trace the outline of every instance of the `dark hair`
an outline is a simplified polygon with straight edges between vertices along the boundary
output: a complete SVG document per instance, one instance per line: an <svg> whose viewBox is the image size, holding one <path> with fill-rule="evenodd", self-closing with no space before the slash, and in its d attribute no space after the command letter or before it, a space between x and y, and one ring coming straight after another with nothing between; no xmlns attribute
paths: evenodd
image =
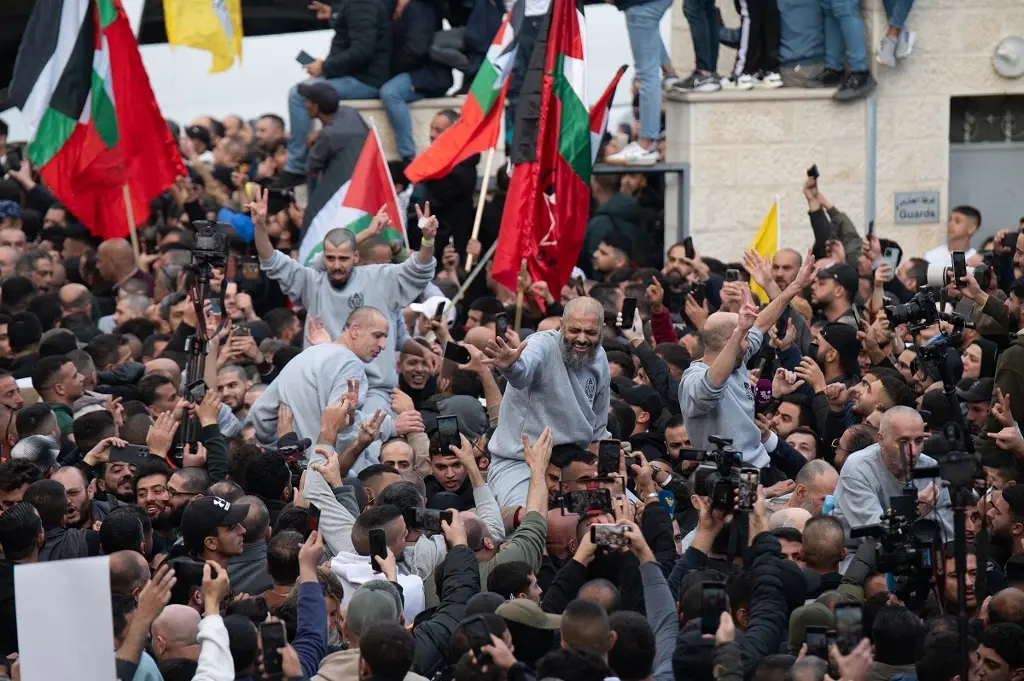
<svg viewBox="0 0 1024 681"><path fill-rule="evenodd" d="M171 337L169 334L153 333L143 340L142 347L142 357L153 357L156 350L156 344L159 342L163 342L170 341Z"/></svg>
<svg viewBox="0 0 1024 681"><path fill-rule="evenodd" d="M8 325L8 334L11 351L15 353L21 352L40 342L43 330L40 321L35 314L28 312L20 312L13 315ZM9 307L10 303L5 295L4 304Z"/></svg>
<svg viewBox="0 0 1024 681"><path fill-rule="evenodd" d="M388 465L382 464L373 464L363 469L357 474L357 478L362 482L365 482L375 477L384 473L392 473L396 475L402 475L398 469Z"/></svg>
<svg viewBox="0 0 1024 681"><path fill-rule="evenodd" d="M587 465L593 465L597 460L597 456L588 450L581 447L573 443L567 443L552 447L550 463L560 469L563 469L573 463L583 463Z"/></svg>
<svg viewBox="0 0 1024 681"><path fill-rule="evenodd" d="M183 491L192 494L200 494L205 493L210 484L210 478L205 468L193 467L180 468L174 471L171 477L175 477L181 480L183 484Z"/></svg>
<svg viewBox="0 0 1024 681"><path fill-rule="evenodd" d="M108 365L116 365L120 359L120 337L114 334L100 334L89 341L85 349L91 356L97 369L101 371L105 369Z"/></svg>
<svg viewBox="0 0 1024 681"><path fill-rule="evenodd" d="M144 376L138 381L136 393L139 400L149 408L158 400L157 391L160 387L167 385L173 385L173 381L169 378L161 374L152 373Z"/></svg>
<svg viewBox="0 0 1024 681"><path fill-rule="evenodd" d="M871 637L874 648L874 657L879 662L892 665L913 665L918 658L918 651L924 631L920 618L907 608L902 606L891 606L882 609L876 616L872 624Z"/></svg>
<svg viewBox="0 0 1024 681"><path fill-rule="evenodd" d="M516 598L518 594L526 592L529 588L530 582L530 577L534 572L530 565L523 561L511 561L494 567L488 576L486 589L510 599Z"/></svg>
<svg viewBox="0 0 1024 681"><path fill-rule="evenodd" d="M596 679L603 679L611 675L610 670L600 658L590 653L578 650L563 648L557 648L543 656L536 664L536 675L537 679L550 678L556 678L562 681L592 681Z"/></svg>
<svg viewBox="0 0 1024 681"><path fill-rule="evenodd" d="M296 583L299 573L299 551L304 542L303 536L296 531L286 530L273 535L267 543L267 570L272 579L276 583L287 585Z"/></svg>
<svg viewBox="0 0 1024 681"><path fill-rule="evenodd" d="M561 626L562 643L576 649L588 652L600 657L605 656L608 652L610 640L610 626L607 614L602 606L594 601L578 598L568 603L562 615Z"/></svg>
<svg viewBox="0 0 1024 681"><path fill-rule="evenodd" d="M42 531L41 520L33 505L24 500L13 505L0 514L0 548L8 560L19 560L29 557L38 547L38 538Z"/></svg>
<svg viewBox="0 0 1024 681"><path fill-rule="evenodd" d="M379 493L376 498L375 503L379 505L393 505L404 511L410 509L423 507L424 501L416 484L406 480L402 480L390 484Z"/></svg>
<svg viewBox="0 0 1024 681"><path fill-rule="evenodd" d="M137 489L139 481L143 478L155 475L161 475L165 477L165 482L169 479L173 472L169 465L163 460L156 457L151 457L137 466L132 478L131 483L133 494L137 494Z"/></svg>
<svg viewBox="0 0 1024 681"><path fill-rule="evenodd" d="M280 338L283 331L299 317L290 309L283 307L278 307L270 310L263 315L263 319L270 327L275 337Z"/></svg>
<svg viewBox="0 0 1024 681"><path fill-rule="evenodd" d="M172 659L165 659L158 664L158 668L163 681L192 681L196 674L198 665L197 662L186 658L176 658Z"/></svg>
<svg viewBox="0 0 1024 681"><path fill-rule="evenodd" d="M111 601L113 625L113 632L115 636L119 638L123 636L128 625L127 616L136 611L137 605L135 598L133 596L119 593L115 591L111 593Z"/></svg>
<svg viewBox="0 0 1024 681"><path fill-rule="evenodd" d="M67 512L68 501L64 487L58 482L44 478L33 483L26 489L23 500L33 505L38 512L43 525L43 529L47 531L59 527Z"/></svg>
<svg viewBox="0 0 1024 681"><path fill-rule="evenodd" d="M791 527L780 527L774 529L770 532L773 536L780 540L802 543L803 540L801 531L799 529Z"/></svg>
<svg viewBox="0 0 1024 681"><path fill-rule="evenodd" d="M888 397L892 400L895 406L906 406L916 408L916 397L913 391L902 378L897 379L888 375L881 375L879 380Z"/></svg>
<svg viewBox="0 0 1024 681"><path fill-rule="evenodd" d="M645 679L652 673L656 650L654 633L646 618L638 612L625 610L612 613L609 617L609 623L616 636L615 644L608 653L608 663L614 673L624 681Z"/></svg>
<svg viewBox="0 0 1024 681"><path fill-rule="evenodd" d="M369 555L369 544L368 535L370 530L374 529L383 528L390 523L402 517L402 511L397 507L389 505L369 507L357 517L352 528L352 541L357 553L361 555Z"/></svg>
<svg viewBox="0 0 1024 681"><path fill-rule="evenodd" d="M150 319L144 318L136 318L123 323L117 328L117 332L120 334L133 336L141 341L144 341L156 333L157 327Z"/></svg>
<svg viewBox="0 0 1024 681"><path fill-rule="evenodd" d="M655 348L655 352L665 363L675 367L681 371L685 371L691 363L692 359L686 348L675 343L669 343L659 343Z"/></svg>
<svg viewBox="0 0 1024 681"><path fill-rule="evenodd" d="M245 489L247 493L267 499L282 500L285 492L291 486L291 472L284 456L277 452L267 452L263 456L251 458L245 466Z"/></svg>
<svg viewBox="0 0 1024 681"><path fill-rule="evenodd" d="M373 679L381 681L402 681L411 668L414 660L416 647L412 634L397 622L381 621L373 624L361 635L359 642L359 655L371 670Z"/></svg>
<svg viewBox="0 0 1024 681"><path fill-rule="evenodd" d="M108 514L103 521L99 531L101 548L104 555L109 555L117 551L126 550L139 551L144 541L144 532L143 527L135 511L127 507L118 507Z"/></svg>
<svg viewBox="0 0 1024 681"><path fill-rule="evenodd" d="M982 223L982 216L979 210L969 205L960 205L951 209L951 212L959 213L974 221L979 228Z"/></svg>
<svg viewBox="0 0 1024 681"><path fill-rule="evenodd" d="M293 531L301 535L304 541L311 532L308 525L307 515L305 509L289 505L284 508L278 515L273 527L272 536L288 531Z"/></svg>
<svg viewBox="0 0 1024 681"><path fill-rule="evenodd" d="M915 666L918 681L950 681L960 673L961 653L958 635L954 633L937 633L936 635L927 637L922 647L921 654Z"/></svg>
<svg viewBox="0 0 1024 681"><path fill-rule="evenodd" d="M232 614L223 618L223 623L229 635L230 650L237 676L251 667L255 662L258 651L258 637L256 628L250 619L242 615Z"/></svg>
<svg viewBox="0 0 1024 681"><path fill-rule="evenodd" d="M40 322L41 328L46 331L54 328L63 315L63 310L60 304L59 299L56 295L38 295L30 300L28 306L28 311L36 315ZM49 258L44 253L38 259Z"/></svg>
<svg viewBox="0 0 1024 681"><path fill-rule="evenodd" d="M1015 624L1006 623L992 625L985 629L979 637L979 644L991 649L1008 664L1011 672L1019 669L1024 668L1024 629Z"/></svg>
<svg viewBox="0 0 1024 681"><path fill-rule="evenodd" d="M124 424L119 430L120 437L130 443L140 445L145 444L150 428L154 424L154 420L147 411L146 413L141 414L137 414L130 416L126 416Z"/></svg>
<svg viewBox="0 0 1024 681"><path fill-rule="evenodd" d="M465 626L471 621L482 620L491 634L502 637L508 629L504 619L492 612L484 612L473 614L467 614L454 630L448 644L448 651L449 659L458 659L471 649L471 643L466 633ZM506 602L500 599L499 603ZM480 595L476 594L473 598Z"/></svg>
<svg viewBox="0 0 1024 681"><path fill-rule="evenodd" d="M607 606L599 601L595 601L602 607L606 607L607 614L610 614L619 610L621 606L621 593L617 585L605 578L595 578L585 583L581 586L577 595L579 598L584 592L596 590L600 591L607 595L608 602Z"/></svg>
<svg viewBox="0 0 1024 681"><path fill-rule="evenodd" d="M17 412L16 427L20 440L32 435L39 434L49 434L56 422L56 416L52 408L47 403L38 403L25 407Z"/></svg>
<svg viewBox="0 0 1024 681"><path fill-rule="evenodd" d="M16 490L25 485L30 485L42 479L43 473L38 467L29 461L18 459L11 459L0 464L0 491L8 492Z"/></svg>
<svg viewBox="0 0 1024 681"><path fill-rule="evenodd" d="M859 451L870 446L876 442L878 429L870 424L861 423L863 424L856 424L847 429L850 434L850 453Z"/></svg>
<svg viewBox="0 0 1024 681"><path fill-rule="evenodd" d="M795 661L795 657L787 654L773 654L762 657L757 664L750 681L784 681L790 676L789 673Z"/></svg>

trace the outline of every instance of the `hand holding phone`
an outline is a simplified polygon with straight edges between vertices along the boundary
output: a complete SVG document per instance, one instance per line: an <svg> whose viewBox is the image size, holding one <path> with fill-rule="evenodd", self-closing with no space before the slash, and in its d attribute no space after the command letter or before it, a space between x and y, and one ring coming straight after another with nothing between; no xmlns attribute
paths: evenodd
<svg viewBox="0 0 1024 681"><path fill-rule="evenodd" d="M310 502L306 510L307 524L307 529L311 532L319 530L319 523L321 512L321 510L314 504Z"/></svg>
<svg viewBox="0 0 1024 681"><path fill-rule="evenodd" d="M370 529L368 534L370 551L370 563L374 572L379 572L380 568L373 557L379 557L382 563L387 559L388 551L387 540L385 530L380 528Z"/></svg>
<svg viewBox="0 0 1024 681"><path fill-rule="evenodd" d="M459 365L464 365L469 363L472 359L470 352L463 346L453 341L449 341L445 346L443 354L444 358L454 362Z"/></svg>
<svg viewBox="0 0 1024 681"><path fill-rule="evenodd" d="M268 678L280 678L283 673L283 661L278 649L288 646L284 622L279 621L260 623L260 646L262 651L264 675Z"/></svg>
<svg viewBox="0 0 1024 681"><path fill-rule="evenodd" d="M598 455L598 475L601 477L607 477L619 473L619 459L621 448L621 444L619 440L600 440Z"/></svg>
<svg viewBox="0 0 1024 681"><path fill-rule="evenodd" d="M295 60L303 66L307 66L315 61L315 59L305 51L303 50L298 53Z"/></svg>
<svg viewBox="0 0 1024 681"><path fill-rule="evenodd" d="M637 307L637 299L633 297L627 297L623 299L621 311L621 316L622 320L621 324L621 328L626 329L632 328Z"/></svg>

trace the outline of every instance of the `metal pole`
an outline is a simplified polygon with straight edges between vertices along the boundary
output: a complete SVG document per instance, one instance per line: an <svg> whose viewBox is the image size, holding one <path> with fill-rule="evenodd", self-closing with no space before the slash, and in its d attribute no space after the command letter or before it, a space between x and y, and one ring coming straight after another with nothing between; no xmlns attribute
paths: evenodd
<svg viewBox="0 0 1024 681"><path fill-rule="evenodd" d="M866 104L866 123L865 176L865 212L864 225L876 220L877 159L877 98L873 92L868 98Z"/></svg>

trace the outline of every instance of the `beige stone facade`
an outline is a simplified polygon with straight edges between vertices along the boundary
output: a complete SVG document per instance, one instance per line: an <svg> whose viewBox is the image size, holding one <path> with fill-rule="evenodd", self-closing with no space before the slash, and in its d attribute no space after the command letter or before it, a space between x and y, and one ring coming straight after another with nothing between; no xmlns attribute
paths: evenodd
<svg viewBox="0 0 1024 681"><path fill-rule="evenodd" d="M701 251L720 258L739 259L778 193L780 199L783 245L807 249L812 239L801 188L807 168L816 162L821 174L821 191L863 230L866 207L868 101L842 105L831 100L831 91L782 89L771 91L725 92L679 96L667 101L667 161L690 163L689 229ZM1024 78L1010 80L1000 77L991 66L995 47L1004 36L1024 35L1024 0L916 0L907 25L918 34L914 53L893 71L874 62L874 48L887 26L881 0L862 0L870 65L878 81L875 222L880 235L897 239L908 253L919 254L945 240L945 221L923 225L894 225L893 204L896 191L940 191L942 217L948 210L950 97L1024 93ZM681 74L692 71L694 58L687 24L679 2L672 6L672 58ZM676 185L670 180L666 198L666 246L678 238ZM738 24L730 1L718 2L729 26ZM733 65L733 51L721 49L719 73Z"/></svg>

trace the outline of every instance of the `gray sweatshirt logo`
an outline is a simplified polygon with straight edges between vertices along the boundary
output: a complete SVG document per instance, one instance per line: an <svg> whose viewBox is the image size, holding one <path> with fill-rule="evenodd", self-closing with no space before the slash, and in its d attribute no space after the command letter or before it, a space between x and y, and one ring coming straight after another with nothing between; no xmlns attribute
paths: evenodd
<svg viewBox="0 0 1024 681"><path fill-rule="evenodd" d="M589 400L593 401L596 393L596 380L592 377L588 377L585 384L584 389L586 395Z"/></svg>
<svg viewBox="0 0 1024 681"><path fill-rule="evenodd" d="M350 297L348 301L348 305L352 311L363 306L364 304L364 298L361 292L354 292Z"/></svg>

